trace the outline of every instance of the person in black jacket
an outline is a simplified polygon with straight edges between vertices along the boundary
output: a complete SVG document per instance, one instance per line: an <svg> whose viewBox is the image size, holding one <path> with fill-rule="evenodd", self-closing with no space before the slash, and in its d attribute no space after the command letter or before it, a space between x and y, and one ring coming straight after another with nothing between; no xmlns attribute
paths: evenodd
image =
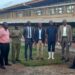
<svg viewBox="0 0 75 75"><path fill-rule="evenodd" d="M29 48L29 59L32 60L33 60L32 55L32 48L33 42L34 36L33 38L34 34L34 30L32 26L31 25L30 21L28 21L26 25L27 25L24 29L23 34L25 41L25 58L27 62L28 56L28 52L27 54L28 50L28 46Z"/></svg>
<svg viewBox="0 0 75 75"><path fill-rule="evenodd" d="M53 22L54 21L50 21L49 23L49 27L47 28L46 33L48 44L48 55L49 55L48 59L52 59L50 58L55 59L54 56L55 49L56 39L57 29Z"/></svg>
<svg viewBox="0 0 75 75"><path fill-rule="evenodd" d="M38 27L35 31L35 40L37 47L37 59L42 59L43 61L43 51L45 40L45 31L42 27L42 23L38 23Z"/></svg>

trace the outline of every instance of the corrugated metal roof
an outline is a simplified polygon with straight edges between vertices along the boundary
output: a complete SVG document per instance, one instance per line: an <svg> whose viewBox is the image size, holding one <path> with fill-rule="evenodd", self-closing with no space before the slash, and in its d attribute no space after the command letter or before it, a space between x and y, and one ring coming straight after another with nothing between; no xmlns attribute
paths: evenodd
<svg viewBox="0 0 75 75"><path fill-rule="evenodd" d="M39 0L41 1L37 0L39 1L31 1L24 4L24 3L11 7L5 9L1 12L6 12L13 11L17 10L30 8L37 7L46 6L59 3L67 2L71 1L75 1L75 0Z"/></svg>

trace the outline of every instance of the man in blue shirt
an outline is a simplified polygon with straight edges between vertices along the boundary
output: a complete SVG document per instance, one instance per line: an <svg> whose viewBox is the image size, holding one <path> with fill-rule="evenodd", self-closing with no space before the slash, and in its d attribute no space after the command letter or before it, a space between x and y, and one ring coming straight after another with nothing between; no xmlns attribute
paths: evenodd
<svg viewBox="0 0 75 75"><path fill-rule="evenodd" d="M54 25L53 21L49 21L49 27L47 28L46 33L48 44L48 55L49 55L48 59L52 59L50 58L55 59L54 56L55 49L56 39L57 29Z"/></svg>

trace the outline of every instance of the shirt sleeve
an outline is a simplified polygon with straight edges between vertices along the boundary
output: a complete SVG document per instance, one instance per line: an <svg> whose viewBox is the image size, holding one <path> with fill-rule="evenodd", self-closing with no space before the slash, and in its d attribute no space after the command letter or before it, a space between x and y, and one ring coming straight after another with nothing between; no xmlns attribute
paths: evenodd
<svg viewBox="0 0 75 75"><path fill-rule="evenodd" d="M0 36L1 38L4 34L4 30L2 29L0 29Z"/></svg>

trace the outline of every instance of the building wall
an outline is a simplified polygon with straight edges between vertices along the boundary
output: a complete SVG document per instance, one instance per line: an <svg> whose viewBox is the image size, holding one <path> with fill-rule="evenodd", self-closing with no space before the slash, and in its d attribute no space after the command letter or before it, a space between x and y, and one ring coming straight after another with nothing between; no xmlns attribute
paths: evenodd
<svg viewBox="0 0 75 75"><path fill-rule="evenodd" d="M60 4L56 5L46 6L34 8L26 9L22 10L14 11L7 12L0 14L0 22L4 22L5 21L9 23L26 23L24 22L30 21L34 23L39 22L47 23L49 20L53 20L55 22L60 22L64 19L67 19L68 22L75 22L75 3L63 3L65 4Z"/></svg>

